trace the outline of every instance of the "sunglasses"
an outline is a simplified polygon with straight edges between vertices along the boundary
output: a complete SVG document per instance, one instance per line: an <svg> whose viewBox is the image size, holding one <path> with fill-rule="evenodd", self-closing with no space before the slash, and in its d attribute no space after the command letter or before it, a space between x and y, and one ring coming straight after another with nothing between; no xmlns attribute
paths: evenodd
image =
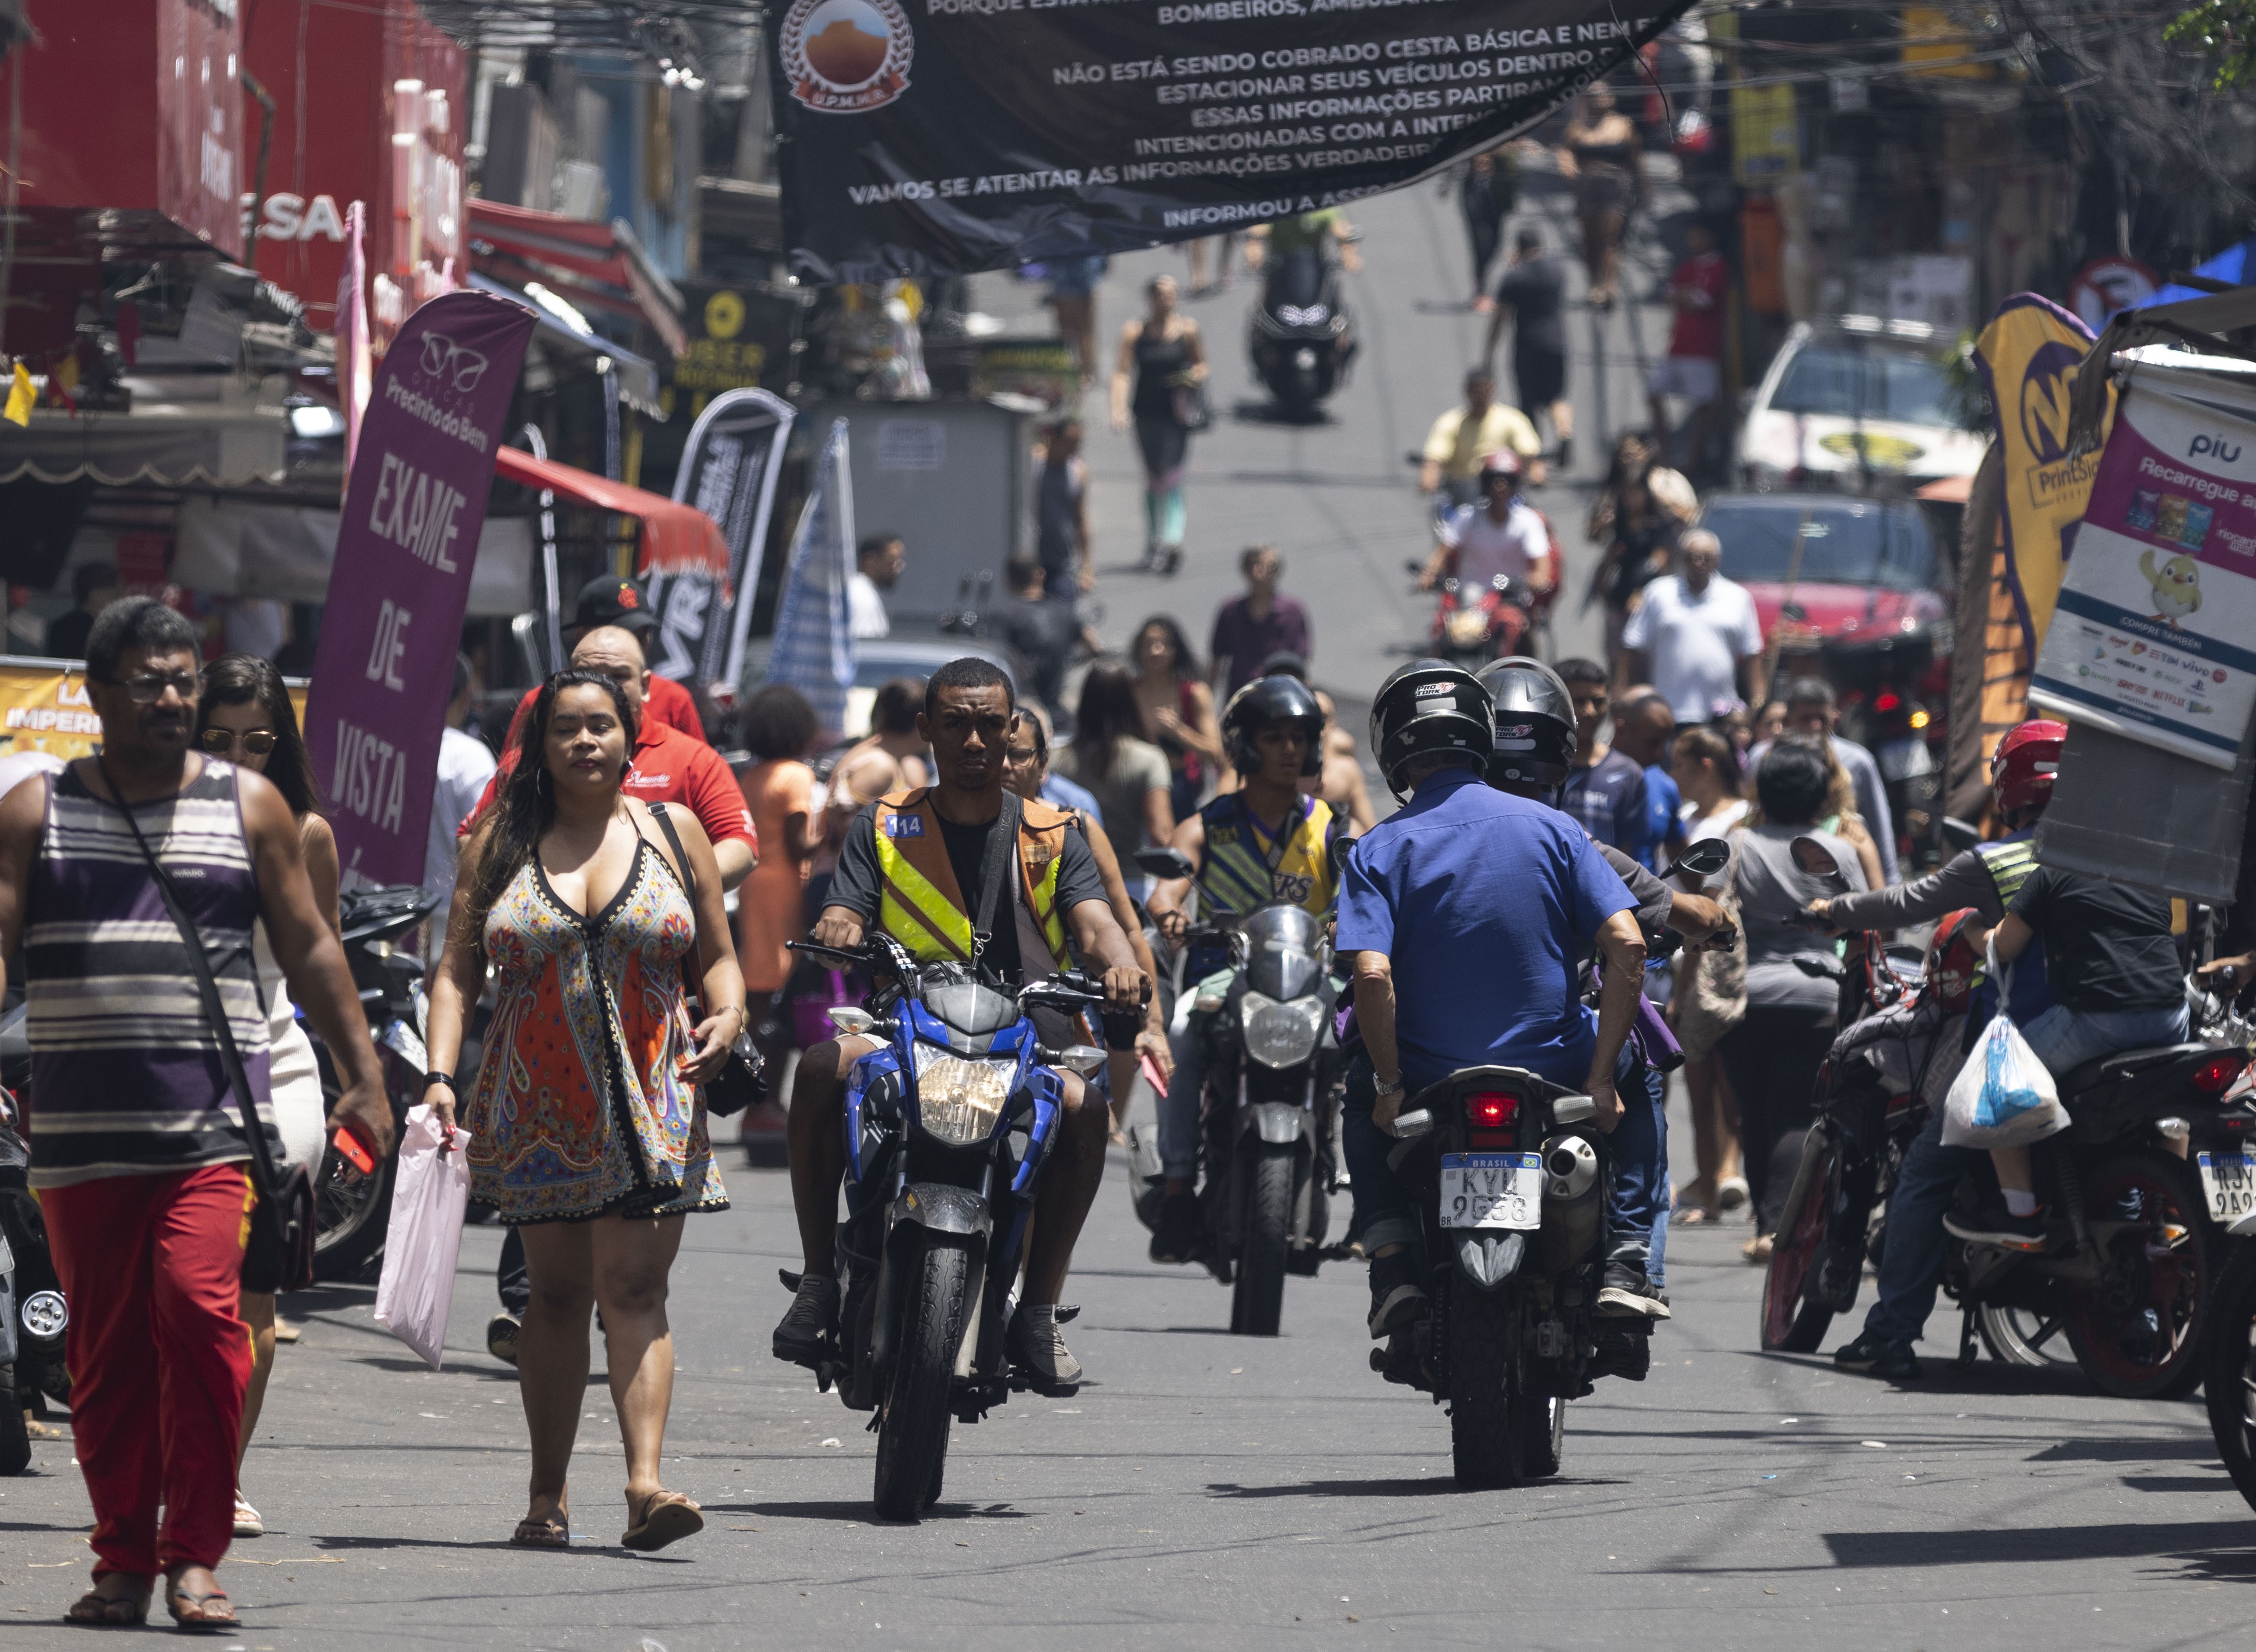
<svg viewBox="0 0 2256 1652"><path fill-rule="evenodd" d="M210 727L203 730L199 743L206 752L223 756L239 743L249 755L258 757L271 755L278 743L278 738L272 731L262 730L242 733L219 727Z"/></svg>
<svg viewBox="0 0 2256 1652"><path fill-rule="evenodd" d="M145 673L118 681L134 704L152 705L161 699L167 687L173 688L183 701L194 701L199 689L200 679L196 674L183 673L163 674Z"/></svg>

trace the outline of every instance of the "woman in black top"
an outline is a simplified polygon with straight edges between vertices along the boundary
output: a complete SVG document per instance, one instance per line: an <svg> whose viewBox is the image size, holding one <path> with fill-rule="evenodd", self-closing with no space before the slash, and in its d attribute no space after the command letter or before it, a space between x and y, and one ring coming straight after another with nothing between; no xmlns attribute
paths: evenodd
<svg viewBox="0 0 2256 1652"><path fill-rule="evenodd" d="M1574 181L1589 279L1589 300L1594 310L1610 310L1618 294L1619 248L1628 211L1642 192L1640 145L1634 124L1617 108L1612 89L1601 81L1578 98L1575 114L1562 136L1558 153L1562 174Z"/></svg>
<svg viewBox="0 0 2256 1652"><path fill-rule="evenodd" d="M2019 889L1993 935L2001 964L2019 958L2033 941L2041 941L2055 1005L2020 1029L2032 1050L2056 1079L2084 1063L2120 1050L2169 1045L2188 1037L2189 1019L2169 898L2080 873L2041 865ZM2045 1213L2035 1204L2029 1147L1992 1149L2003 1203L1945 1217L1946 1228L1969 1240L2031 1251L2045 1248Z"/></svg>
<svg viewBox="0 0 2256 1652"><path fill-rule="evenodd" d="M1516 204L1519 171L1517 160L1508 150L1501 147L1470 156L1457 183L1458 201L1468 237L1472 270L1472 306L1477 312L1490 309L1494 302L1486 294L1487 273L1500 247L1504 222Z"/></svg>
<svg viewBox="0 0 2256 1652"><path fill-rule="evenodd" d="M1182 484L1191 426L1196 418L1198 390L1209 373L1197 323L1178 311L1174 279L1162 274L1148 283L1148 316L1124 327L1110 391L1113 428L1125 430L1132 416L1146 475L1145 500L1147 535L1145 565L1174 575L1181 567L1187 513Z"/></svg>

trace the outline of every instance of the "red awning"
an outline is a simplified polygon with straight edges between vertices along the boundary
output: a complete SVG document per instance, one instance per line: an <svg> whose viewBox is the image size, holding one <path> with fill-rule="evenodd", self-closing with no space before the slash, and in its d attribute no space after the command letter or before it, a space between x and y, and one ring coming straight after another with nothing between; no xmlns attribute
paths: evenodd
<svg viewBox="0 0 2256 1652"><path fill-rule="evenodd" d="M497 474L526 487L553 491L560 500L631 516L642 525L639 572L705 572L725 577L729 558L717 525L694 507L503 445L498 450Z"/></svg>
<svg viewBox="0 0 2256 1652"><path fill-rule="evenodd" d="M591 307L647 323L676 357L687 353L687 341L680 322L681 295L646 257L623 221L609 224L474 198L467 204L475 269L516 287L536 279L575 307Z"/></svg>

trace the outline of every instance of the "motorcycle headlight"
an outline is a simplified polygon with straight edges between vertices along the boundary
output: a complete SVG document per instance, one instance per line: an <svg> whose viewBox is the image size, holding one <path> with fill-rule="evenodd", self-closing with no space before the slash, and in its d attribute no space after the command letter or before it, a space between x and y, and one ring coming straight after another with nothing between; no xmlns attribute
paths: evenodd
<svg viewBox="0 0 2256 1652"><path fill-rule="evenodd" d="M1315 1052L1322 1025L1322 1007L1320 999L1312 996L1283 1003L1250 991L1244 994L1241 1012L1246 1051L1251 1058L1273 1069L1286 1069L1305 1063Z"/></svg>
<svg viewBox="0 0 2256 1652"><path fill-rule="evenodd" d="M1450 644L1462 647L1473 646L1486 640L1490 627L1489 616L1477 605L1457 608L1449 615L1445 622L1445 633Z"/></svg>
<svg viewBox="0 0 2256 1652"><path fill-rule="evenodd" d="M941 1141L955 1147L973 1147L991 1137L1007 1102L1018 1063L1015 1057L966 1058L934 1045L919 1042L913 1048L919 1119L923 1129Z"/></svg>

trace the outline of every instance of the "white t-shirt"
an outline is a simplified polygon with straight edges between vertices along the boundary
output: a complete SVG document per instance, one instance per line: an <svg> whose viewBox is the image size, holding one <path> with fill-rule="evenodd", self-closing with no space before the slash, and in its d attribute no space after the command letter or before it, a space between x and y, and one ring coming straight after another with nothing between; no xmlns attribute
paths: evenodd
<svg viewBox="0 0 2256 1652"><path fill-rule="evenodd" d="M1708 722L1716 713L1717 702L1738 698L1737 668L1740 660L1761 653L1763 640L1753 600L1744 587L1717 573L1696 597L1689 592L1680 575L1668 575L1645 586L1639 604L1626 621L1622 646L1650 656L1653 683L1670 706L1680 725Z"/></svg>
<svg viewBox="0 0 2256 1652"><path fill-rule="evenodd" d="M1549 534L1540 512L1515 498L1501 525L1492 519L1485 505L1462 506L1449 517L1446 539L1457 551L1456 577L1470 584L1487 585L1499 574L1524 582L1529 580L1534 561L1548 557Z"/></svg>
<svg viewBox="0 0 2256 1652"><path fill-rule="evenodd" d="M458 827L477 802L498 765L484 742L456 728L443 728L428 833L423 891L439 898L431 924L429 956L435 957L445 932L447 919L456 880L459 849Z"/></svg>
<svg viewBox="0 0 2256 1652"><path fill-rule="evenodd" d="M849 629L854 639L877 639L889 636L890 620L883 597L876 583L857 568L849 577L847 587Z"/></svg>

